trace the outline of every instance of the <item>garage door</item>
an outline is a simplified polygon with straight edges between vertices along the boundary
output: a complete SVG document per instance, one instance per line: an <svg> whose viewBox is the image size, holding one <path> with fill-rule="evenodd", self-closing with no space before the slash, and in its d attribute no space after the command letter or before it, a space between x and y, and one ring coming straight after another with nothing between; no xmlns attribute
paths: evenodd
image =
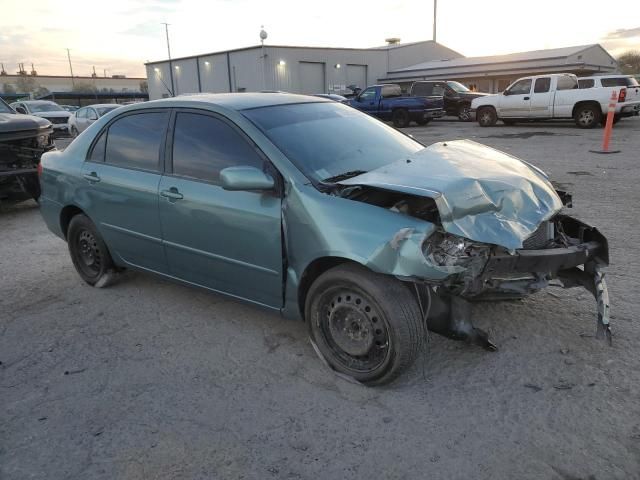
<svg viewBox="0 0 640 480"><path fill-rule="evenodd" d="M311 94L326 93L327 88L325 84L325 63L309 62L299 62L300 78L300 92L304 94Z"/></svg>
<svg viewBox="0 0 640 480"><path fill-rule="evenodd" d="M367 84L367 66L363 65L347 64L347 85L354 85L362 89L366 88Z"/></svg>

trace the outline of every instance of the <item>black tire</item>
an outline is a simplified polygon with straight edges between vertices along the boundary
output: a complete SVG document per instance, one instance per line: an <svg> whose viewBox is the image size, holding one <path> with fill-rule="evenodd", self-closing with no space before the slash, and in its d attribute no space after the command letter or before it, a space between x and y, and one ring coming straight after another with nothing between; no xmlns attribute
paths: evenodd
<svg viewBox="0 0 640 480"><path fill-rule="evenodd" d="M414 363L424 342L425 334L424 326L416 299L408 288L395 278L373 272L359 265L347 264L332 268L318 277L309 290L305 306L305 314L311 339L323 357L334 370L369 385L389 383Z"/></svg>
<svg viewBox="0 0 640 480"><path fill-rule="evenodd" d="M516 120L504 119L502 119L502 121L505 125L510 126L512 126L516 124Z"/></svg>
<svg viewBox="0 0 640 480"><path fill-rule="evenodd" d="M601 121L602 113L599 105L593 104L585 104L577 107L574 113L574 119L575 123L579 128L588 129L596 127Z"/></svg>
<svg viewBox="0 0 640 480"><path fill-rule="evenodd" d="M483 127L495 126L497 122L497 115L495 109L492 107L480 107L477 112L477 120L479 125Z"/></svg>
<svg viewBox="0 0 640 480"><path fill-rule="evenodd" d="M88 217L82 214L78 214L71 219L67 232L67 241L70 254L73 264L81 278L89 285L99 288L106 287L114 281L117 275L116 269L107 247L93 223Z"/></svg>
<svg viewBox="0 0 640 480"><path fill-rule="evenodd" d="M421 118L415 120L418 125L423 126L428 124L431 120L431 118Z"/></svg>
<svg viewBox="0 0 640 480"><path fill-rule="evenodd" d="M72 138L76 138L79 134L79 133L76 127L75 126L71 126L70 131L70 135Z"/></svg>
<svg viewBox="0 0 640 480"><path fill-rule="evenodd" d="M404 128L409 126L410 122L410 116L408 111L404 109L398 109L393 112L392 117L393 125L397 128Z"/></svg>
<svg viewBox="0 0 640 480"><path fill-rule="evenodd" d="M600 122L601 126L606 126L607 115L602 115ZM622 118L622 117L618 115L614 115L613 124L614 125L616 125Z"/></svg>
<svg viewBox="0 0 640 480"><path fill-rule="evenodd" d="M457 112L457 116L460 121L465 121L463 122L471 121L470 106L470 104L464 104L459 106Z"/></svg>

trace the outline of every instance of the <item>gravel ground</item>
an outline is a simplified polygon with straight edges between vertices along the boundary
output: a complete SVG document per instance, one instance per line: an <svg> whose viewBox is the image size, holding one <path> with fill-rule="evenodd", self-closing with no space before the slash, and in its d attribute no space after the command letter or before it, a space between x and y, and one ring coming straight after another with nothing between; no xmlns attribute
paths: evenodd
<svg viewBox="0 0 640 480"><path fill-rule="evenodd" d="M82 283L73 268L64 243L46 230L35 204L28 203L0 210L0 478L5 479L316 479L320 478L541 479L640 479L640 382L639 325L634 320L640 306L637 210L640 203L640 117L619 122L612 141L623 153L598 156L587 151L598 146L603 130L584 131L567 124L545 123L483 129L473 124L443 121L406 130L425 143L465 137L508 151L543 168L574 194L574 215L599 226L610 240L612 266L606 271L612 300L613 347L595 340L595 303L586 291L554 289L521 301L478 305L473 312L476 324L489 330L500 349L494 353L432 335L428 351L409 373L388 388L367 388L341 380L320 363L309 343L304 325L207 292L172 284L144 274L129 273L110 289L92 289Z"/></svg>

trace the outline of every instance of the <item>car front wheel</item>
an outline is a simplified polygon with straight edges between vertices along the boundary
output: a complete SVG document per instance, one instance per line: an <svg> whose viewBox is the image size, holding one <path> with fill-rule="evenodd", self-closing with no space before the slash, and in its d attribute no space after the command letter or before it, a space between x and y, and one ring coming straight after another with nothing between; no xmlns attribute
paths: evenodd
<svg viewBox="0 0 640 480"><path fill-rule="evenodd" d="M467 105L460 105L457 112L457 115L460 121L470 121L471 119L470 109L470 105L466 104Z"/></svg>
<svg viewBox="0 0 640 480"><path fill-rule="evenodd" d="M67 242L73 264L81 278L88 284L95 287L105 287L112 283L117 273L112 259L105 243L91 220L83 214L78 214L72 218L67 231Z"/></svg>
<svg viewBox="0 0 640 480"><path fill-rule="evenodd" d="M493 126L497 123L497 115L495 110L491 107L480 107L477 112L477 120L480 126L484 127Z"/></svg>
<svg viewBox="0 0 640 480"><path fill-rule="evenodd" d="M361 266L349 264L332 268L317 278L309 290L305 307L305 316L308 323L310 336L320 354L334 370L365 384L382 384L390 382L403 372L416 360L425 337L425 329L417 302L410 290L397 279L370 271Z"/></svg>
<svg viewBox="0 0 640 480"><path fill-rule="evenodd" d="M592 104L589 104L578 107L575 112L574 117L575 124L580 128L588 129L593 128L599 124L602 115L600 109L599 105Z"/></svg>

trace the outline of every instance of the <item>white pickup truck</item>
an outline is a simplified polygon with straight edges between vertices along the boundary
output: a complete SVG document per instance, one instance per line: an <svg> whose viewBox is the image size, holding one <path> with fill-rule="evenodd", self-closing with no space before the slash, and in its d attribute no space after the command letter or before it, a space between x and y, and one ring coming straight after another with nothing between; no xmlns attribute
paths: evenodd
<svg viewBox="0 0 640 480"><path fill-rule="evenodd" d="M579 128L592 128L598 125L607 111L612 89L619 93L619 101L624 102L627 90L623 87L579 89L577 76L570 74L548 74L521 78L514 82L501 93L477 98L471 102L471 114L482 127L493 126L499 120L508 125L513 124L517 121L556 119L573 119ZM620 111L622 105L617 105L616 112Z"/></svg>
<svg viewBox="0 0 640 480"><path fill-rule="evenodd" d="M616 108L616 114L614 118L614 124L622 118L640 115L640 85L636 79L630 75L618 75L611 74L607 75L602 75L587 77L578 77L579 89L618 87L626 87L626 96L625 101L618 105L621 108Z"/></svg>

